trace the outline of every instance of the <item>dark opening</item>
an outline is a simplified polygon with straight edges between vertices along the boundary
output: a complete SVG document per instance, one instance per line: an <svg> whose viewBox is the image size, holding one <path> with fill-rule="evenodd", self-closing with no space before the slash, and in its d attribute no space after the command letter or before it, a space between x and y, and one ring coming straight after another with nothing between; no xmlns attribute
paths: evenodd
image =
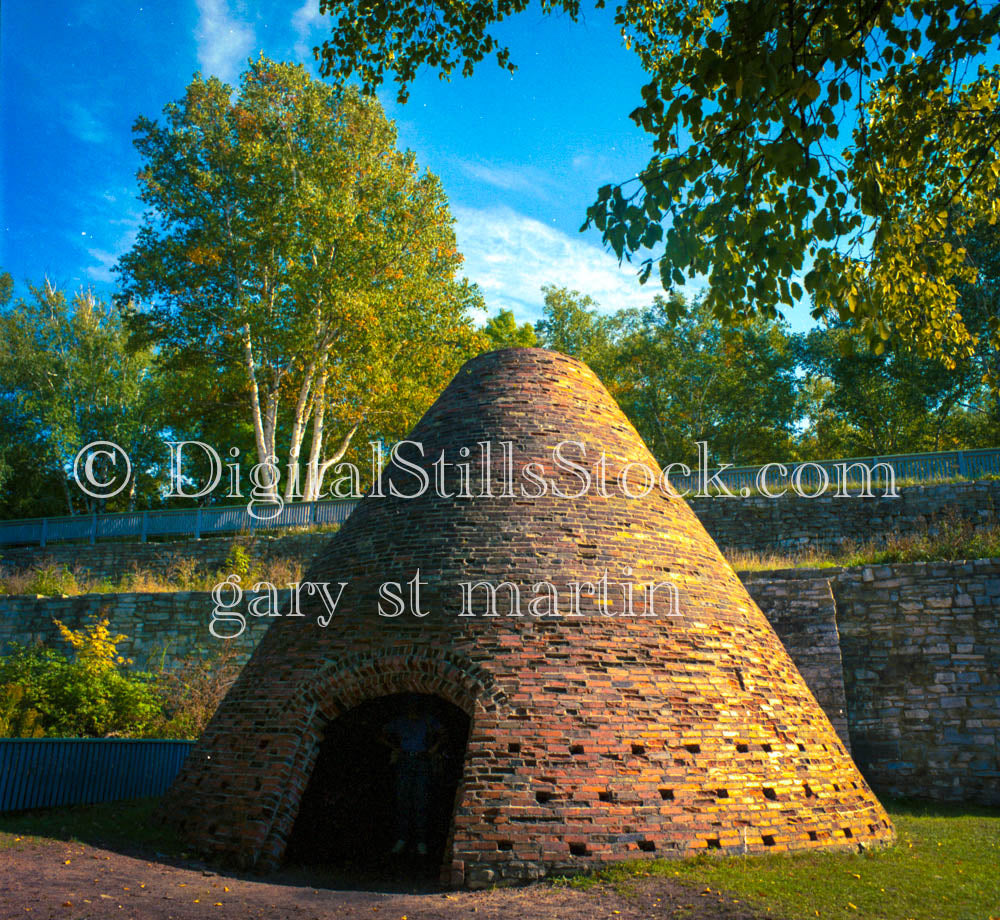
<svg viewBox="0 0 1000 920"><path fill-rule="evenodd" d="M327 870L348 884L436 882L449 832L469 733L469 718L461 709L434 695L403 693L377 698L361 704L329 722L284 855L287 864ZM408 838L402 848L397 845L401 835ZM397 792L406 802L401 812ZM406 747L419 749L406 754L400 750Z"/></svg>

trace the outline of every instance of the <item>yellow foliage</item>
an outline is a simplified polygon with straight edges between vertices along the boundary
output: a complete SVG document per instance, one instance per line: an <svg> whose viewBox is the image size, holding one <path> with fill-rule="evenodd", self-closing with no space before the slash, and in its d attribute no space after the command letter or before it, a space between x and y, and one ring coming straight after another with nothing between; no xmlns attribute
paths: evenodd
<svg viewBox="0 0 1000 920"><path fill-rule="evenodd" d="M129 638L123 634L112 634L109 628L111 622L105 617L96 622L87 624L80 629L73 630L57 619L53 620L59 631L61 638L74 650L79 661L88 663L99 669L114 669L118 664L131 665L133 661L118 654L117 645Z"/></svg>

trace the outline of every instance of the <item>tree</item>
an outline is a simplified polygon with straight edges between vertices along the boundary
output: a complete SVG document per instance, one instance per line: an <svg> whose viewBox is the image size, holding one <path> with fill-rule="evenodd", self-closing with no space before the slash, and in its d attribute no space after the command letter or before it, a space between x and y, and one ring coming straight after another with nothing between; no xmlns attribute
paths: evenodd
<svg viewBox="0 0 1000 920"><path fill-rule="evenodd" d="M610 389L655 456L663 463L678 461L693 463L697 442L706 441L713 461L739 464L760 463L789 457L797 418L795 355L786 325L777 321L760 319L735 327L725 327L700 300L688 306L657 297L648 309L622 311L614 317L617 328L614 363L607 380ZM681 320L671 319L680 312Z"/></svg>
<svg viewBox="0 0 1000 920"><path fill-rule="evenodd" d="M800 451L814 458L931 451L983 446L983 420L986 391L975 363L964 359L955 369L947 369L940 360L922 357L903 348L893 348L879 356L866 351L855 330L840 322L803 335L798 342L799 360L805 373L803 385L808 423L800 438Z"/></svg>
<svg viewBox="0 0 1000 920"><path fill-rule="evenodd" d="M598 374L659 462L691 462L697 441L707 441L714 459L736 463L762 462L788 456L797 419L795 352L785 324L762 319L728 330L700 300L688 306L676 291L668 298L658 297L645 309L624 309L606 316L591 297L559 288L546 287L543 317L535 327L543 346L581 358Z"/></svg>
<svg viewBox="0 0 1000 920"><path fill-rule="evenodd" d="M982 411L981 423L982 429L977 446L993 446L1000 443L1000 224L978 224L970 234L967 246L969 256L977 270L975 284L961 284L959 305L965 324L976 337L975 347L964 365L960 364L958 370L981 380L987 389L980 404Z"/></svg>
<svg viewBox="0 0 1000 920"><path fill-rule="evenodd" d="M611 344L611 324L606 316L600 315L598 303L588 295L551 285L542 287L544 302L542 319L536 323L535 330L539 343L544 347L578 358L590 366L601 377Z"/></svg>
<svg viewBox="0 0 1000 920"><path fill-rule="evenodd" d="M491 349L498 349L516 347L534 347L538 344L534 328L529 322L518 326L512 311L502 309L487 321L483 332L489 342Z"/></svg>
<svg viewBox="0 0 1000 920"><path fill-rule="evenodd" d="M136 146L144 161L139 177L146 213L136 243L118 264L124 297L135 303L135 328L159 346L166 365L194 369L236 387L231 370L241 366L240 382L258 462L294 471L307 456L305 478L285 475L284 499L319 497L327 471L342 458L363 421L381 435L401 434L479 341L467 314L479 301L478 291L457 275L461 262L445 197L436 176L419 174L413 153L397 151L395 131L375 100L312 80L302 67L272 62L262 56L243 75L237 93L215 78L194 77L183 98L164 107L164 125L142 117L135 123Z"/></svg>
<svg viewBox="0 0 1000 920"><path fill-rule="evenodd" d="M5 425L3 454L7 468L6 482L0 482L0 507L13 516L47 513L90 511L107 509L107 502L89 496L72 486L73 459L82 447L95 440L112 441L128 452L134 472L129 488L111 501L110 508L126 510L157 493L155 466L161 460L158 385L151 350L132 347L122 312L113 304L106 304L89 291L81 291L69 303L65 293L47 281L40 287L28 286L28 296L0 310L0 413Z"/></svg>
<svg viewBox="0 0 1000 920"><path fill-rule="evenodd" d="M959 285L975 275L965 247L971 227L1000 218L1000 202L989 193L1000 177L1000 67L973 67L1000 35L1000 7L986 8L975 0L897 0L891 3L836 0L638 0L619 4L615 19L651 79L631 117L653 137L654 157L636 178L601 188L586 217L620 258L640 257L644 281L656 266L664 288L702 274L710 281L704 304L727 324L751 316L773 317L792 301L809 296L816 316L833 314L852 323L878 353L892 340L908 341L952 364L970 351L974 339L956 307ZM419 66L468 75L487 54L512 70L509 49L497 40L492 26L529 6L526 0L455 6L442 0L415 6L408 0L321 0L320 9L334 17L332 35L316 52L324 75L357 75L370 91L393 71L403 100ZM576 20L580 0L542 0L542 12L563 11Z"/></svg>

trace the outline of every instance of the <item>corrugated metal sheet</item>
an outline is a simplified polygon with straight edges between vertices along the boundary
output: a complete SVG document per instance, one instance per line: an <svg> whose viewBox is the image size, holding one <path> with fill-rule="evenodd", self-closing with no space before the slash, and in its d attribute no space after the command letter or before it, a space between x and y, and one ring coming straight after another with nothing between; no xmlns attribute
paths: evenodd
<svg viewBox="0 0 1000 920"><path fill-rule="evenodd" d="M73 804L84 804L156 796L164 793L177 774L193 743L189 741L124 739L44 739L0 739L0 812L5 812Z"/></svg>

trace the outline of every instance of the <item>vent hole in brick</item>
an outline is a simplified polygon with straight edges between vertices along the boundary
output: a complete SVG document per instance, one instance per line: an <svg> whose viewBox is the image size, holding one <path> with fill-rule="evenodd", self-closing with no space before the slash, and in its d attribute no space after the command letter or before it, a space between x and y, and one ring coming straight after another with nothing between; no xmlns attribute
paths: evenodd
<svg viewBox="0 0 1000 920"><path fill-rule="evenodd" d="M871 824L867 827L869 827L869 832L873 834L876 832L876 826L872 824Z"/></svg>
<svg viewBox="0 0 1000 920"><path fill-rule="evenodd" d="M508 753L520 753L521 749L520 743L509 743L508 746Z"/></svg>
<svg viewBox="0 0 1000 920"><path fill-rule="evenodd" d="M554 793L547 791L538 791L535 795L536 801L542 804L548 803L550 801L554 798Z"/></svg>
<svg viewBox="0 0 1000 920"><path fill-rule="evenodd" d="M818 840L818 835L816 831L809 831L808 833L810 841L814 841Z"/></svg>
<svg viewBox="0 0 1000 920"><path fill-rule="evenodd" d="M764 753L769 753L772 751L772 745L768 743L766 743L761 746Z"/></svg>
<svg viewBox="0 0 1000 920"><path fill-rule="evenodd" d="M746 686L742 670L738 668L734 671L741 690L746 690Z"/></svg>
<svg viewBox="0 0 1000 920"><path fill-rule="evenodd" d="M259 777L255 778L254 785L254 791L259 791L262 787L262 782Z"/></svg>
<svg viewBox="0 0 1000 920"><path fill-rule="evenodd" d="M631 750L633 755L638 756L644 755L646 750L645 746L641 744L631 744Z"/></svg>
<svg viewBox="0 0 1000 920"><path fill-rule="evenodd" d="M714 838L712 839L707 839L706 844L708 849L721 849L721 840Z"/></svg>
<svg viewBox="0 0 1000 920"><path fill-rule="evenodd" d="M674 793L672 789L662 788L659 791L662 800L669 801L674 801Z"/></svg>
<svg viewBox="0 0 1000 920"><path fill-rule="evenodd" d="M800 752L805 752L806 748L804 744L802 743L798 743L798 748Z"/></svg>
<svg viewBox="0 0 1000 920"><path fill-rule="evenodd" d="M771 835L763 835L762 840L765 846L775 846L775 838Z"/></svg>
<svg viewBox="0 0 1000 920"><path fill-rule="evenodd" d="M815 795L814 791L807 782L804 786L804 793L806 797L814 797Z"/></svg>
<svg viewBox="0 0 1000 920"><path fill-rule="evenodd" d="M845 838L850 839L854 836L850 828L845 827L842 828Z"/></svg>
<svg viewBox="0 0 1000 920"><path fill-rule="evenodd" d="M513 848L513 841L498 841L497 848L501 851L511 851Z"/></svg>
<svg viewBox="0 0 1000 920"><path fill-rule="evenodd" d="M700 744L693 743L684 745L685 749L692 754L697 754L701 752Z"/></svg>
<svg viewBox="0 0 1000 920"><path fill-rule="evenodd" d="M598 795L600 802L612 802L613 798L612 793L608 791L601 791Z"/></svg>
<svg viewBox="0 0 1000 920"><path fill-rule="evenodd" d="M262 750L267 748L269 744L269 739L265 738L261 739L258 746Z"/></svg>
<svg viewBox="0 0 1000 920"><path fill-rule="evenodd" d="M648 852L654 852L656 849L656 844L652 841L646 840L642 840L638 842L639 851Z"/></svg>
<svg viewBox="0 0 1000 920"><path fill-rule="evenodd" d="M765 787L763 790L763 794L765 798L773 801L777 799L777 794L773 788Z"/></svg>
<svg viewBox="0 0 1000 920"><path fill-rule="evenodd" d="M834 784L833 787L834 792L838 792L840 791L840 787L838 784Z"/></svg>
<svg viewBox="0 0 1000 920"><path fill-rule="evenodd" d="M716 790L716 796L721 799L729 798L728 790L724 789L725 788L721 788Z"/></svg>
<svg viewBox="0 0 1000 920"><path fill-rule="evenodd" d="M570 746L570 753L574 755L581 755L585 753L583 745L577 744Z"/></svg>
<svg viewBox="0 0 1000 920"><path fill-rule="evenodd" d="M569 843L569 849L571 856L585 856L589 854L585 843Z"/></svg>
<svg viewBox="0 0 1000 920"><path fill-rule="evenodd" d="M744 743L737 743L736 748L738 753L747 753L749 749L748 745Z"/></svg>

